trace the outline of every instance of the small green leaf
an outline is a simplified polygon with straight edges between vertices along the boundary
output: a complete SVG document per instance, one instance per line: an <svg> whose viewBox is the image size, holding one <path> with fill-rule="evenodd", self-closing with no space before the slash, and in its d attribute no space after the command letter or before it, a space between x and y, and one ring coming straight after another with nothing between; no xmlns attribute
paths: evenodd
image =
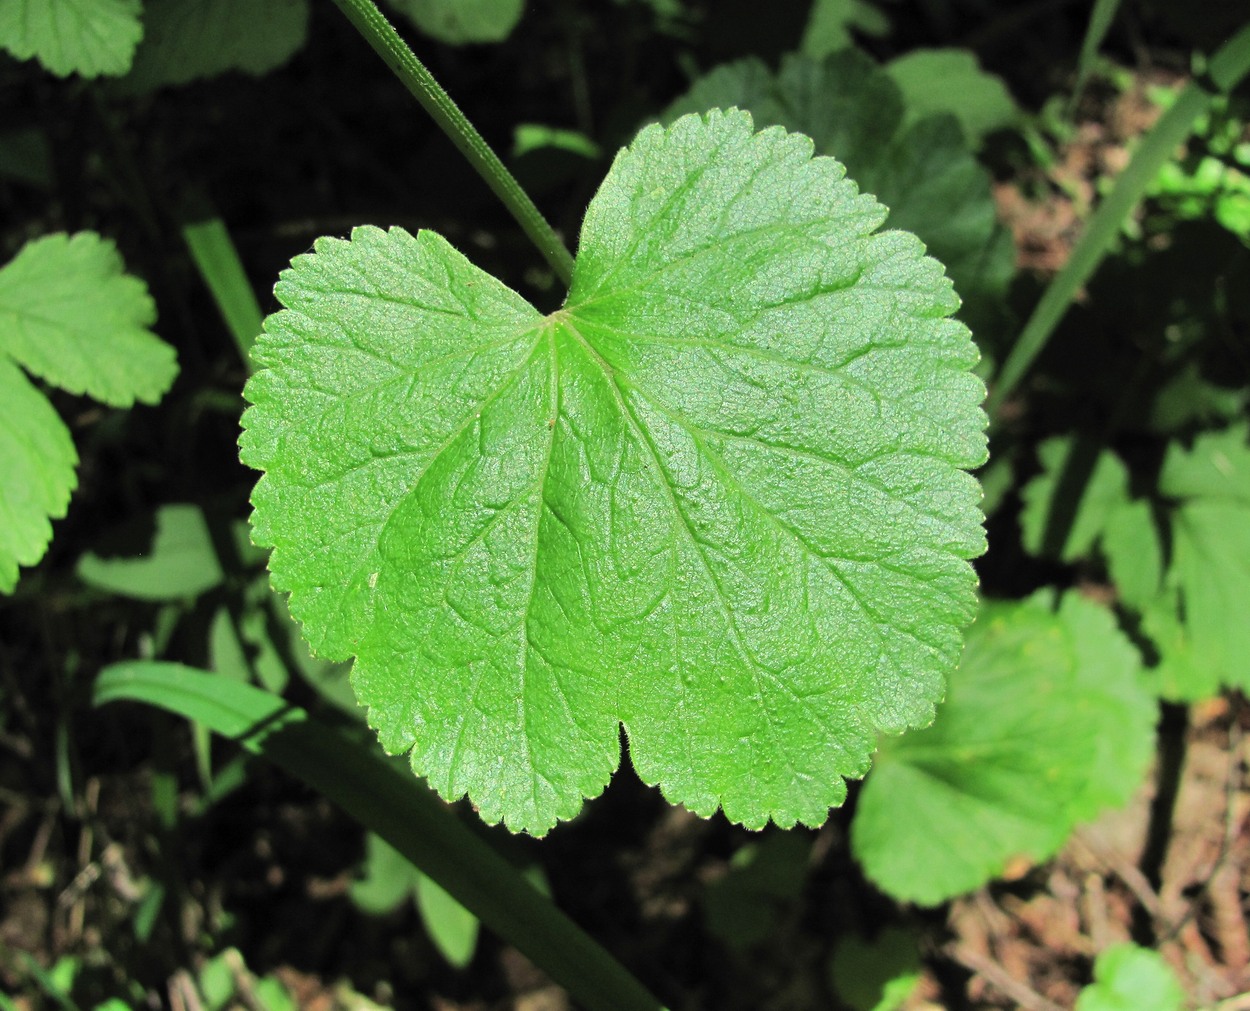
<svg viewBox="0 0 1250 1011"><path fill-rule="evenodd" d="M479 920L435 882L415 868L397 851L371 832L366 838L366 853L362 878L351 885L350 894L353 903L366 912L376 914L390 913L411 897L415 900L419 915L432 942L450 964L463 970L473 958L479 931Z"/></svg>
<svg viewBox="0 0 1250 1011"><path fill-rule="evenodd" d="M1105 610L1072 593L1053 612L1049 595L1044 592L1020 603L986 603L970 633L962 665L952 678L948 695L932 727L883 742L881 753L861 795L852 828L852 848L870 878L895 898L930 906L977 887L1001 872L1014 855L1044 860L1060 846L1075 825L1127 800L1143 777L1153 745L1154 704L1139 683L1139 657Z"/></svg>
<svg viewBox="0 0 1250 1011"><path fill-rule="evenodd" d="M52 537L50 519L64 517L76 479L77 454L68 430L48 401L12 362L0 356L0 403L6 405L0 415L0 472L5 475L4 489L0 496L0 592L11 593L17 582L19 566L32 566L42 558Z"/></svg>
<svg viewBox="0 0 1250 1011"><path fill-rule="evenodd" d="M969 559L984 550L976 483L965 471L986 457L975 349L964 326L945 318L958 304L949 283L911 235L877 231L885 210L854 187L835 160L812 157L811 141L776 128L755 134L749 115L734 110L648 128L620 155L588 210L568 302L546 318L433 234L358 228L350 242L322 239L283 276L276 293L288 309L266 321L241 442L243 461L266 472L253 494L255 539L274 548L270 571L317 650L333 658L357 657L352 683L387 751L410 752L413 767L449 799L469 794L486 820L541 834L600 791L619 762L620 723L640 777L704 816L718 808L746 826L820 824L846 794L844 778L865 773L877 730L926 723L976 603Z"/></svg>
<svg viewBox="0 0 1250 1011"><path fill-rule="evenodd" d="M864 0L814 0L801 43L801 51L806 55L817 59L852 45L851 30L872 36L888 34L890 27L889 19L873 4Z"/></svg>
<svg viewBox="0 0 1250 1011"><path fill-rule="evenodd" d="M93 233L85 232L74 235L54 234L27 243L11 262L0 270L0 353L7 354L35 375L74 394L87 394L112 406L130 406L135 402L156 403L178 374L174 350L148 330L155 318L155 307L141 281L124 273L124 265L113 244Z"/></svg>
<svg viewBox="0 0 1250 1011"><path fill-rule="evenodd" d="M1084 988L1077 998L1076 1011L1180 1011L1185 1005L1185 995L1172 970L1157 952L1129 943L1109 947L1096 958L1094 969L1095 982Z"/></svg>
<svg viewBox="0 0 1250 1011"><path fill-rule="evenodd" d="M349 886L351 902L364 912L375 915L390 913L411 897L420 873L405 857L373 832L366 835L366 852L362 867L362 876Z"/></svg>
<svg viewBox="0 0 1250 1011"><path fill-rule="evenodd" d="M135 49L143 33L140 0L5 0L0 6L0 45L19 59L37 58L46 69L61 77L76 73L84 77L124 74L129 69Z"/></svg>
<svg viewBox="0 0 1250 1011"><path fill-rule="evenodd" d="M236 69L257 76L283 65L305 42L309 14L307 0L145 0L144 37L124 86L131 90L147 90L183 84Z"/></svg>
<svg viewBox="0 0 1250 1011"><path fill-rule="evenodd" d="M0 464L6 477L0 497L0 592L11 592L16 584L18 566L38 563L51 539L50 519L64 517L76 479L77 456L69 431L47 401L16 365L74 393L88 393L108 403L127 406L139 399L153 402L167 389L177 372L174 352L146 329L155 313L143 283L123 273L123 265L112 244L89 232L73 236L53 235L26 243L12 261L0 269L0 402L6 406L0 427Z"/></svg>
<svg viewBox="0 0 1250 1011"><path fill-rule="evenodd" d="M957 117L967 137L977 146L988 132L1012 125L1020 119L1020 111L1000 78L981 70L974 53L964 49L916 49L886 64L885 70L903 92L909 120L914 121L935 113L948 113Z"/></svg>
<svg viewBox="0 0 1250 1011"><path fill-rule="evenodd" d="M219 584L223 576L203 513L199 507L191 504L175 504L159 507L154 516L155 534L149 548L133 557L107 557L91 552L81 556L76 573L83 582L99 589L140 600L176 600L196 596ZM104 540L115 543L128 537L120 532Z"/></svg>
<svg viewBox="0 0 1250 1011"><path fill-rule="evenodd" d="M508 37L520 19L524 9L524 0L389 0L390 4L410 19L422 32L444 43L455 45L474 43L500 42Z"/></svg>
<svg viewBox="0 0 1250 1011"><path fill-rule="evenodd" d="M271 692L280 693L286 688L289 676L281 655L272 641L263 604L251 603L245 605L242 613L236 620L223 605L214 615L209 632L209 656L211 668L220 675L244 682L253 681ZM296 643L296 648L301 648L303 643Z"/></svg>
<svg viewBox="0 0 1250 1011"><path fill-rule="evenodd" d="M522 123L514 127L514 135L512 157L519 158L531 153L552 149L588 159L595 159L601 156L602 152L599 146L585 134L579 131L532 123Z"/></svg>

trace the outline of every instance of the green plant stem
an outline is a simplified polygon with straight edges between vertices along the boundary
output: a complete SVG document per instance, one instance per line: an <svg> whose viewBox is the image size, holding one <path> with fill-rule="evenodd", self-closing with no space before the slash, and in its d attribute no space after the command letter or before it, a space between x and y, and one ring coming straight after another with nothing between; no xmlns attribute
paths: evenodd
<svg viewBox="0 0 1250 1011"><path fill-rule="evenodd" d="M251 348L262 329L263 314L244 269L236 248L222 219L213 212L182 224L181 234L193 261L230 331L243 362L249 370L254 367L250 355Z"/></svg>
<svg viewBox="0 0 1250 1011"><path fill-rule="evenodd" d="M565 285L571 282L574 258L531 199L459 108L407 45L372 0L333 0L404 84L504 204Z"/></svg>
<svg viewBox="0 0 1250 1011"><path fill-rule="evenodd" d="M602 947L579 928L486 843L467 828L421 782L339 728L322 723L268 691L172 663L136 661L112 665L101 672L94 686L94 704L123 700L146 702L203 724L269 760L317 790L387 842L488 926L519 949L567 990L582 1007L607 1011L661 1011L661 1004Z"/></svg>
<svg viewBox="0 0 1250 1011"><path fill-rule="evenodd" d="M1045 346L1082 286L1088 281L1112 245L1124 220L1138 203L1159 171L1190 133L1196 120L1208 107L1214 95L1211 85L1226 93L1250 72L1250 25L1246 25L1210 59L1207 80L1190 82L1143 140L1131 160L1092 217L1066 263L1047 288L993 382L985 407L992 421Z"/></svg>
<svg viewBox="0 0 1250 1011"><path fill-rule="evenodd" d="M1100 48L1114 20L1120 4L1120 0L1094 0L1089 23L1083 41L1078 63L1078 74L1068 106L1068 115L1071 116L1077 105Z"/></svg>

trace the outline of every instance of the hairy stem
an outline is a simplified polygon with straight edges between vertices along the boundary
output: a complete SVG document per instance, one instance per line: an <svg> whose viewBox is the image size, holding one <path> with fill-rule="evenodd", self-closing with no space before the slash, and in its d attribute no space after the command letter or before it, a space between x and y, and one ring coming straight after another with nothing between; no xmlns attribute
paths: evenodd
<svg viewBox="0 0 1250 1011"><path fill-rule="evenodd" d="M573 256L528 195L464 114L407 45L372 0L333 0L419 102L504 204L565 285L572 280Z"/></svg>

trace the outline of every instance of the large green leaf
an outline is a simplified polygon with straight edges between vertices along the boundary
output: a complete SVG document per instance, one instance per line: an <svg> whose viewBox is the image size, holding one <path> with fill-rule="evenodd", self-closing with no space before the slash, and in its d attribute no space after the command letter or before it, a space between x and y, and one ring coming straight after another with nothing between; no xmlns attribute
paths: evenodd
<svg viewBox="0 0 1250 1011"><path fill-rule="evenodd" d="M266 321L241 442L244 462L266 471L253 494L255 539L274 548L270 569L317 650L331 657L357 656L352 682L387 750L411 753L412 766L449 799L468 793L486 820L541 833L601 790L619 761L619 724L624 723L638 774L704 816L718 807L745 825L821 823L846 794L844 778L865 773L877 731L927 723L976 604L969 558L983 550L976 482L962 470L985 459L981 383L968 371L977 358L965 327L944 317L958 305L949 283L911 235L875 232L885 213L803 138L775 128L755 135L749 114L733 111L647 128L617 159L587 213L566 306L545 317L433 234L358 228L350 242L323 238L283 276L276 293L288 309Z"/></svg>
<svg viewBox="0 0 1250 1011"><path fill-rule="evenodd" d="M281 66L303 45L307 32L308 0L146 0L144 18L145 34L125 83L129 88L144 89L181 84L237 69L257 76Z"/></svg>
<svg viewBox="0 0 1250 1011"><path fill-rule="evenodd" d="M33 565L43 556L51 537L50 519L64 516L74 484L77 458L69 432L45 398L31 384L16 365L72 392L89 394L109 404L129 407L136 399L154 403L168 387L177 373L174 351L146 329L154 319L154 308L142 282L123 273L123 265L113 245L93 233L53 235L26 243L15 258L0 270L0 404L5 405L0 429L0 461L5 479L0 494L0 593L13 591L19 565Z"/></svg>
<svg viewBox="0 0 1250 1011"><path fill-rule="evenodd" d="M409 18L423 32L447 44L487 43L503 41L512 32L523 12L525 0L389 0L390 4Z"/></svg>
<svg viewBox="0 0 1250 1011"><path fill-rule="evenodd" d="M852 178L889 208L889 227L914 231L945 266L964 300L999 301L1014 272L1014 252L1007 231L997 224L988 174L977 164L957 123L949 116L917 116L894 81L864 53L846 49L822 60L796 55L786 56L777 75L754 57L720 67L699 80L663 114L666 119L715 107L736 106L750 110L759 124L777 124L812 137L818 153L834 156L846 165Z"/></svg>
<svg viewBox="0 0 1250 1011"><path fill-rule="evenodd" d="M85 77L124 74L130 67L136 46L143 34L140 0L4 0L0 5L0 45L20 59L37 58L46 69L60 76L77 73Z"/></svg>
<svg viewBox="0 0 1250 1011"><path fill-rule="evenodd" d="M948 695L932 727L886 742L862 793L852 827L852 845L868 876L894 897L930 906L975 888L999 874L1014 855L1043 859L1057 850L1075 824L1126 801L1141 781L1151 754L1155 707L1139 681L1139 657L1105 610L1076 595L1066 594L1055 612L1048 592L1019 603L986 603L969 634L962 665L952 677Z"/></svg>

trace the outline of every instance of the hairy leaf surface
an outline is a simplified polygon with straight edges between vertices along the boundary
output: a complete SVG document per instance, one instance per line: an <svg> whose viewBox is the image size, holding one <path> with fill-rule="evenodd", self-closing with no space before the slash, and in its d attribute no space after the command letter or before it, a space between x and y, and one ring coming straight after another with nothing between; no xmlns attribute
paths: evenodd
<svg viewBox="0 0 1250 1011"><path fill-rule="evenodd" d="M963 314L977 325L996 316L999 310L990 306L1002 297L1014 271L1014 250L1008 233L997 222L987 174L976 162L956 120L948 115L918 115L890 76L863 53L849 48L821 60L797 55L787 56L776 74L754 57L715 68L665 111L665 119L718 106L747 108L761 125L777 124L812 137L818 153L836 157L865 191L873 193L889 210L889 226L915 232L947 269L966 305Z"/></svg>
<svg viewBox="0 0 1250 1011"><path fill-rule="evenodd" d="M893 897L930 906L977 887L999 874L1014 855L1043 860L1058 848L1075 825L1127 800L1140 782L1152 750L1155 706L1139 682L1139 657L1106 610L1072 593L1065 596L1055 612L1048 592L1018 603L985 603L969 635L962 664L950 680L950 690L932 727L886 742L861 795L852 828L852 847L869 877Z"/></svg>
<svg viewBox="0 0 1250 1011"><path fill-rule="evenodd" d="M776 128L755 134L749 114L735 110L648 128L619 156L588 211L566 306L545 317L434 234L359 228L349 242L324 238L285 273L276 291L288 310L270 318L255 353L264 368L248 385L242 458L265 472L254 493L256 540L274 547L270 569L318 651L335 658L357 656L352 683L388 751L410 751L412 766L449 799L469 794L485 819L540 833L599 793L619 761L619 725L624 724L639 775L705 816L718 807L744 825L820 823L845 795L844 777L865 773L878 728L900 729L928 721L976 604L969 558L983 550L976 482L963 471L985 459L980 382L968 372L977 356L965 327L945 317L959 304L941 270L910 234L877 231L885 212L803 137Z"/></svg>
<svg viewBox="0 0 1250 1011"><path fill-rule="evenodd" d="M140 0L5 0L0 5L0 45L20 59L37 58L46 69L62 77L76 72L84 77L124 74L129 68L142 33Z"/></svg>

